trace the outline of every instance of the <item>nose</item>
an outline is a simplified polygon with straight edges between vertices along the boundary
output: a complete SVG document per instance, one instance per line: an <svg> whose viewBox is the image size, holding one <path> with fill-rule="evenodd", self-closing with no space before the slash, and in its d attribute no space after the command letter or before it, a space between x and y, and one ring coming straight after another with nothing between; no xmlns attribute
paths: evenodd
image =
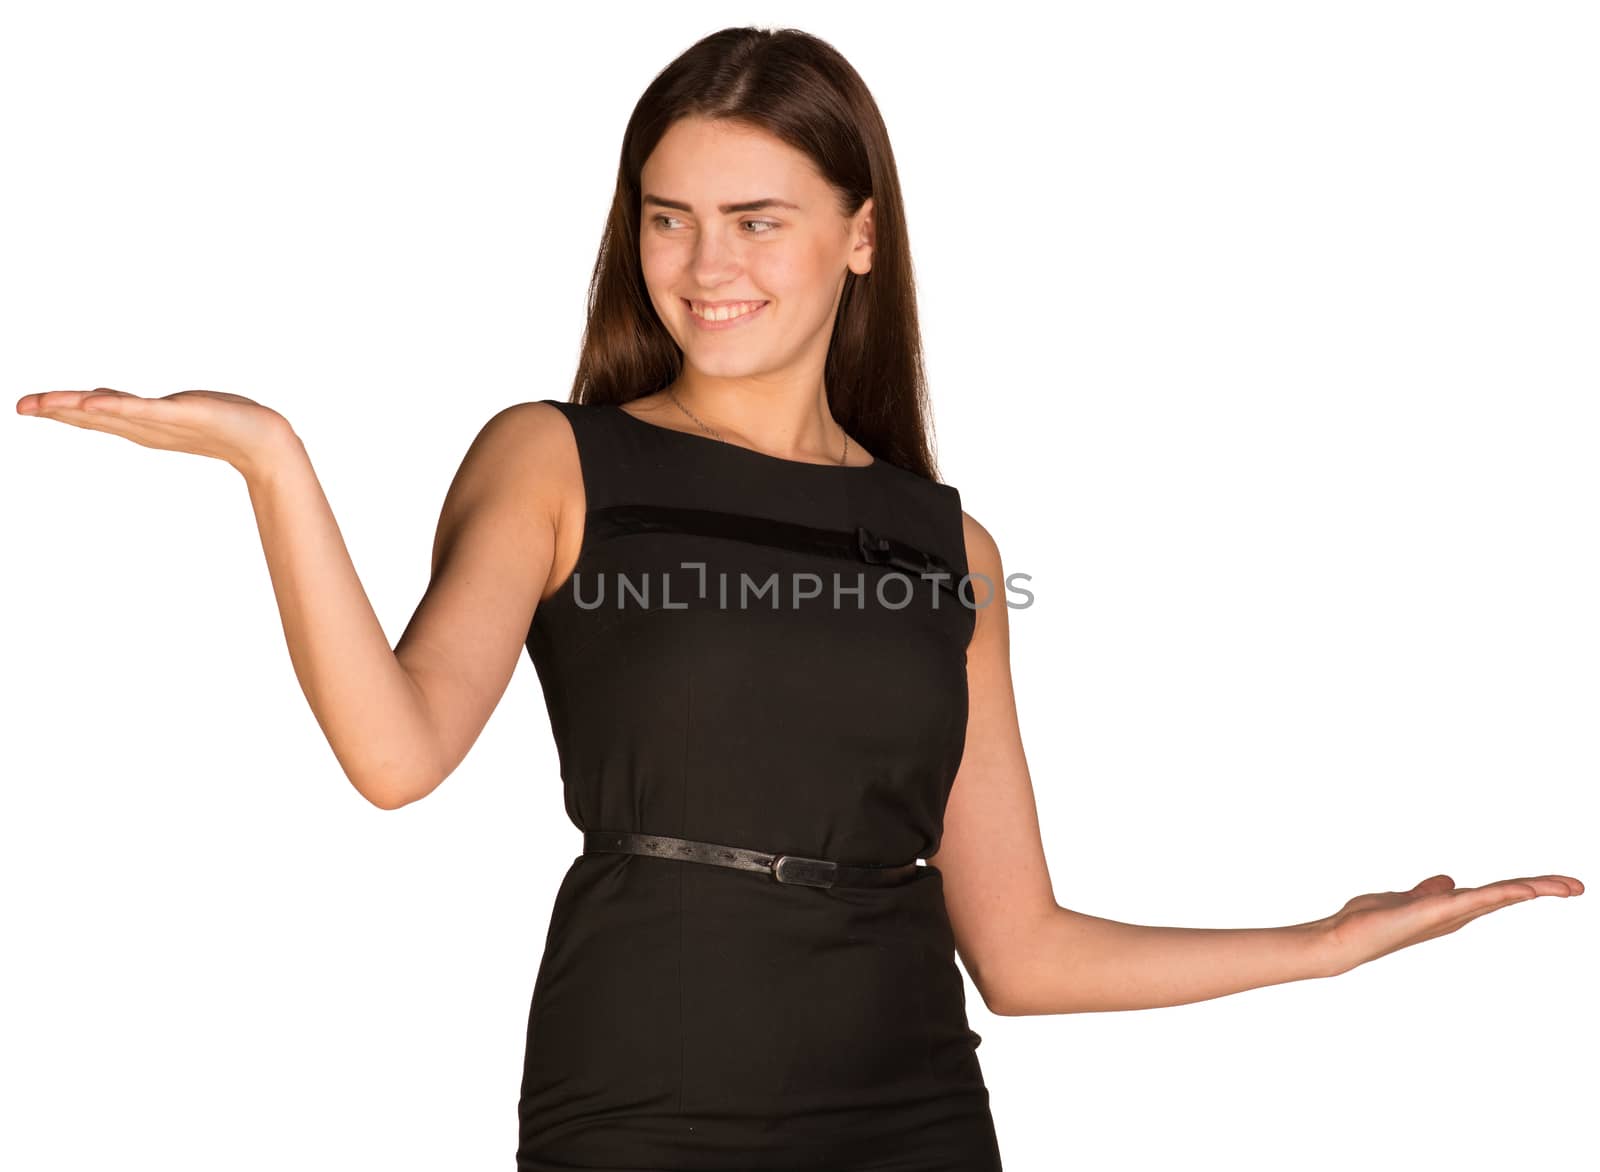
<svg viewBox="0 0 1600 1172"><path fill-rule="evenodd" d="M737 246L717 232L708 232L700 234L690 265L692 276L702 289L714 290L739 275L742 265Z"/></svg>

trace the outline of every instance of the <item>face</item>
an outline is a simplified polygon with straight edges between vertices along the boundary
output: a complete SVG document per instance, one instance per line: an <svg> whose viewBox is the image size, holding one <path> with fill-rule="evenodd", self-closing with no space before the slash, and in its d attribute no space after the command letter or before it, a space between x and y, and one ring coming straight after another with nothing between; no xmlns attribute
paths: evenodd
<svg viewBox="0 0 1600 1172"><path fill-rule="evenodd" d="M821 370L847 272L865 273L871 268L871 199L851 218L840 213L835 193L806 156L763 131L726 122L687 117L671 126L644 164L641 175L640 260L648 293L659 317L683 351L685 363L712 377L752 376L812 364ZM706 301L728 305L710 310L711 316L732 315L721 321L706 321L694 311Z"/></svg>

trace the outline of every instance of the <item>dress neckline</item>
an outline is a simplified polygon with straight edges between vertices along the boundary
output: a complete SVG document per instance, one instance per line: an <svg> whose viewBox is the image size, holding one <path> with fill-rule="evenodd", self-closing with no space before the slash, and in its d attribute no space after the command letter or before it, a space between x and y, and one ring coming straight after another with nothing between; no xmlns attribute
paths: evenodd
<svg viewBox="0 0 1600 1172"><path fill-rule="evenodd" d="M696 432L670 428L648 422L625 410L621 404L611 403L611 407L635 425L655 431L683 437L702 444L710 444L744 454L762 461L799 468L810 468L841 473L848 472L862 472L875 469L881 461L876 455L870 463L854 465L796 460L776 456L751 448L721 440L714 437Z"/></svg>

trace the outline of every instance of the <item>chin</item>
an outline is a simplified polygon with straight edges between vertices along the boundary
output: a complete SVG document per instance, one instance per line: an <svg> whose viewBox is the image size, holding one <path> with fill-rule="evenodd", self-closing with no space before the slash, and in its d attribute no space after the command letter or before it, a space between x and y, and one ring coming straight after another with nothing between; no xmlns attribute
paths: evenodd
<svg viewBox="0 0 1600 1172"><path fill-rule="evenodd" d="M731 355L713 355L690 363L697 372L709 377L727 379L755 377L770 369L758 359Z"/></svg>

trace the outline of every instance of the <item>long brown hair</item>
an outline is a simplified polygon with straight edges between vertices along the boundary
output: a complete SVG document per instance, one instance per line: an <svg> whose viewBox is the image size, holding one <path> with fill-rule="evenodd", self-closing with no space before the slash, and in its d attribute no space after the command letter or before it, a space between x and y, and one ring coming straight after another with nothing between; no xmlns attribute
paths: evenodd
<svg viewBox="0 0 1600 1172"><path fill-rule="evenodd" d="M893 154L879 109L860 76L836 49L819 38L792 28L729 27L700 39L659 73L639 98L623 136L615 193L588 292L588 317L570 401L620 404L663 388L680 374L683 354L660 321L648 296L640 265L641 171L645 161L672 124L686 116L735 121L765 131L808 156L838 194L840 212L849 218L873 197L874 244L871 271L866 277L847 272L823 372L833 418L879 458L937 481L922 350L904 209Z"/></svg>

